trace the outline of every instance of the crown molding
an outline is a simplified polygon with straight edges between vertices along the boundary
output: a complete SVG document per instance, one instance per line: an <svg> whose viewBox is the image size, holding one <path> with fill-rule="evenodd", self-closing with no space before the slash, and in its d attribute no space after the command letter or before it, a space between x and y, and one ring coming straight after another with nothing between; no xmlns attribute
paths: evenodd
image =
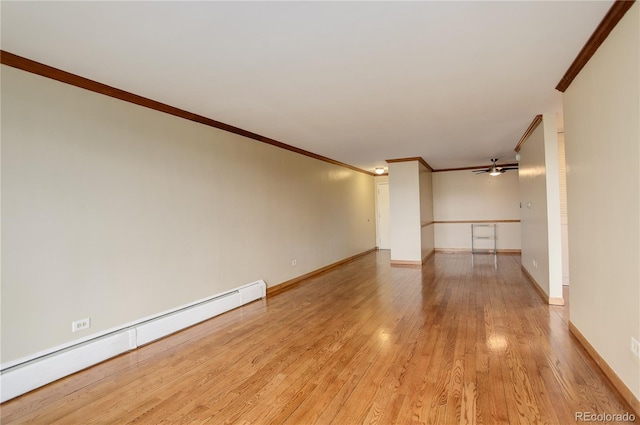
<svg viewBox="0 0 640 425"><path fill-rule="evenodd" d="M421 157L407 157L409 158L404 158L390 159L384 160L388 163L403 162L407 162L416 161L425 166L428 170L433 172L435 170Z"/></svg>
<svg viewBox="0 0 640 425"><path fill-rule="evenodd" d="M515 152L519 152L522 147L522 146L529 137L542 121L543 117L541 114L540 115L536 115L531 123L519 141L515 148L514 147Z"/></svg>
<svg viewBox="0 0 640 425"><path fill-rule="evenodd" d="M31 60L0 49L0 64L12 67L97 93L185 119L219 129L242 136L283 149L335 165L347 168L354 171L374 176L373 172L367 171L342 162L325 157L246 130L227 124L135 94L74 74Z"/></svg>
<svg viewBox="0 0 640 425"><path fill-rule="evenodd" d="M556 89L564 93L565 91L608 36L613 29L632 6L635 0L616 0L577 56L557 85Z"/></svg>

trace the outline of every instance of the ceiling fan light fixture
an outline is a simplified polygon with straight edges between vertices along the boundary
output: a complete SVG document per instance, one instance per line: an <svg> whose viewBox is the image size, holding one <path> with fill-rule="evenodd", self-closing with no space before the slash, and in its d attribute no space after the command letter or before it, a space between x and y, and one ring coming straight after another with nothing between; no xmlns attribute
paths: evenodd
<svg viewBox="0 0 640 425"><path fill-rule="evenodd" d="M498 176L505 173L506 171L513 170L518 170L518 164L508 164L504 166L499 167L497 164L498 159L492 157L491 161L492 165L487 168L477 169L472 170L476 175L488 173L491 176Z"/></svg>

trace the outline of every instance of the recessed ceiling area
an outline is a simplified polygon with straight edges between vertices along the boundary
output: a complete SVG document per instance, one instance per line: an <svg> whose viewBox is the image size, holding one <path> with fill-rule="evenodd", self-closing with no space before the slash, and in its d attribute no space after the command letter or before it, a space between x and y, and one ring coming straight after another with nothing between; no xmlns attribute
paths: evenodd
<svg viewBox="0 0 640 425"><path fill-rule="evenodd" d="M562 111L562 98L555 86L611 6L613 1L574 2L546 1L522 2L40 2L1 2L1 45L3 50L304 149L370 171L385 164L385 158L423 157L435 170L488 164L490 158L500 158L500 162L514 162L514 147L536 114Z"/></svg>

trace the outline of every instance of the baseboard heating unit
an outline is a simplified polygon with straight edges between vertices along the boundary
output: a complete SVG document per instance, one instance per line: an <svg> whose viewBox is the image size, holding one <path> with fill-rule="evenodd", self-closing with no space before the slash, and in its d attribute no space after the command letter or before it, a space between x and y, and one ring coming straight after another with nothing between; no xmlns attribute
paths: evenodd
<svg viewBox="0 0 640 425"><path fill-rule="evenodd" d="M47 352L38 353L37 357L8 365L0 371L0 402L4 402L37 388L96 364L115 356L121 354L228 311L266 296L266 285L263 279L252 283L154 316L71 343L66 346L57 347Z"/></svg>

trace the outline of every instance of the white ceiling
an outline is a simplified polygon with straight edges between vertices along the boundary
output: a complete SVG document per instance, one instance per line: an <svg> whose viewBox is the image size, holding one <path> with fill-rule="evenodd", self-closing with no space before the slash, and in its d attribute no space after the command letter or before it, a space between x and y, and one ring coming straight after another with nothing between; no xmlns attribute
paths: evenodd
<svg viewBox="0 0 640 425"><path fill-rule="evenodd" d="M384 164L385 159L420 156L437 169L487 164L494 155L506 162L514 161L514 147L536 114L561 110L561 94L553 89L611 5L612 1L572 2L539 1L531 2L57 2L1 2L1 49L25 57L368 170Z"/></svg>

